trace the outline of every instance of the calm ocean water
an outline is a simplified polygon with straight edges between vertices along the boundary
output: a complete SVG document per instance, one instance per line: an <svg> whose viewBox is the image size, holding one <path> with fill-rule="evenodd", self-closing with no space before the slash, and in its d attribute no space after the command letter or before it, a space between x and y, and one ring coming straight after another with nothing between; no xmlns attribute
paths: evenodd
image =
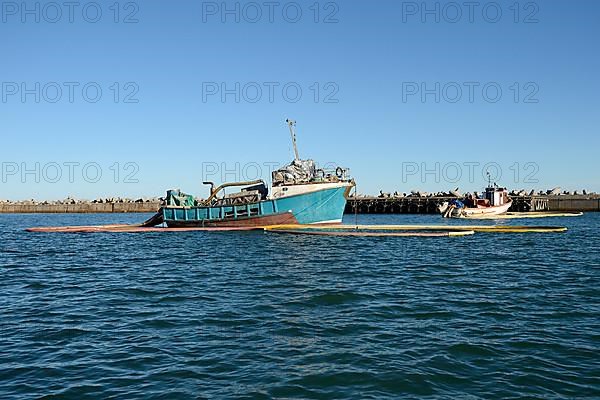
<svg viewBox="0 0 600 400"><path fill-rule="evenodd" d="M145 215L0 215L0 399L56 398L61 399L313 398L328 399L429 398L473 399L512 398L600 398L600 213L576 218L506 221L510 224L566 225L571 229L565 234L483 234L460 238L379 238L294 236L248 232L211 233L193 232L130 234L29 234L22 230L30 226L91 224L142 221ZM358 216L362 222L393 223L443 223L438 216Z"/></svg>

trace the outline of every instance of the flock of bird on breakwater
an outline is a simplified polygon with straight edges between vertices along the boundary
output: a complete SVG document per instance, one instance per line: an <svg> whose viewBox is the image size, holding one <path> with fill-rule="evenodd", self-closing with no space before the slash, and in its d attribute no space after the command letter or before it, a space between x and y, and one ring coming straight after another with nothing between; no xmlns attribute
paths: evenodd
<svg viewBox="0 0 600 400"><path fill-rule="evenodd" d="M71 212L82 213L105 212L154 212L165 204L165 197L142 197L135 199L120 197L104 197L91 200L85 200L68 197L62 200L47 201L27 200L16 201L6 200L0 200L0 213L21 213ZM416 190L409 193L387 193L380 191L379 195L373 196L358 194L351 194L346 206L345 212L369 214L377 213L390 214L438 214L438 204L467 196L471 193L462 194L457 188L451 191L431 193ZM559 211L600 211L600 195L586 190L577 191L563 191L560 187L544 191L512 190L509 194L513 201L510 212Z"/></svg>

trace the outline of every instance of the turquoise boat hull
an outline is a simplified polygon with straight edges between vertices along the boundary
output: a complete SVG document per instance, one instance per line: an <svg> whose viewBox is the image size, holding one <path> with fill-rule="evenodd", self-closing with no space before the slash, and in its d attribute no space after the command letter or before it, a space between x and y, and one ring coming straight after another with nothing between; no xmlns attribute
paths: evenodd
<svg viewBox="0 0 600 400"><path fill-rule="evenodd" d="M334 223L341 222L351 185L345 186L323 189L274 199L270 199L248 204L231 206L219 206L211 207L205 206L187 207L165 206L161 211L164 222L170 227L219 226L259 226L264 225Z"/></svg>

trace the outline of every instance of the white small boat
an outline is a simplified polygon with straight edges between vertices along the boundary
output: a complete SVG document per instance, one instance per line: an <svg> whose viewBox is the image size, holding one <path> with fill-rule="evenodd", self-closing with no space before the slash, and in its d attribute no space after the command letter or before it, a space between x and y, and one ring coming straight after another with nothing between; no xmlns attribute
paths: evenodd
<svg viewBox="0 0 600 400"><path fill-rule="evenodd" d="M509 197L506 188L500 188L496 185L493 186L489 185L482 197L476 197L472 195L462 200L454 200L451 202L445 202L437 207L443 217L448 218L477 218L505 214L513 203Z"/></svg>

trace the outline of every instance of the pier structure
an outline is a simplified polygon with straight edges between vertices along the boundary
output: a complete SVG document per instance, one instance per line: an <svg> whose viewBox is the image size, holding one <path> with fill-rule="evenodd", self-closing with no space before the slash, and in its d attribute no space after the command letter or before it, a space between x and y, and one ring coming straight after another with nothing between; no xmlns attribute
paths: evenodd
<svg viewBox="0 0 600 400"><path fill-rule="evenodd" d="M435 214L439 213L437 208L439 204L457 199L455 196L386 196L382 197L361 196L350 198L347 203L345 213L372 214ZM539 195L531 196L515 196L511 197L513 204L509 210L511 212L561 211L600 211L600 195L559 195L555 196Z"/></svg>

